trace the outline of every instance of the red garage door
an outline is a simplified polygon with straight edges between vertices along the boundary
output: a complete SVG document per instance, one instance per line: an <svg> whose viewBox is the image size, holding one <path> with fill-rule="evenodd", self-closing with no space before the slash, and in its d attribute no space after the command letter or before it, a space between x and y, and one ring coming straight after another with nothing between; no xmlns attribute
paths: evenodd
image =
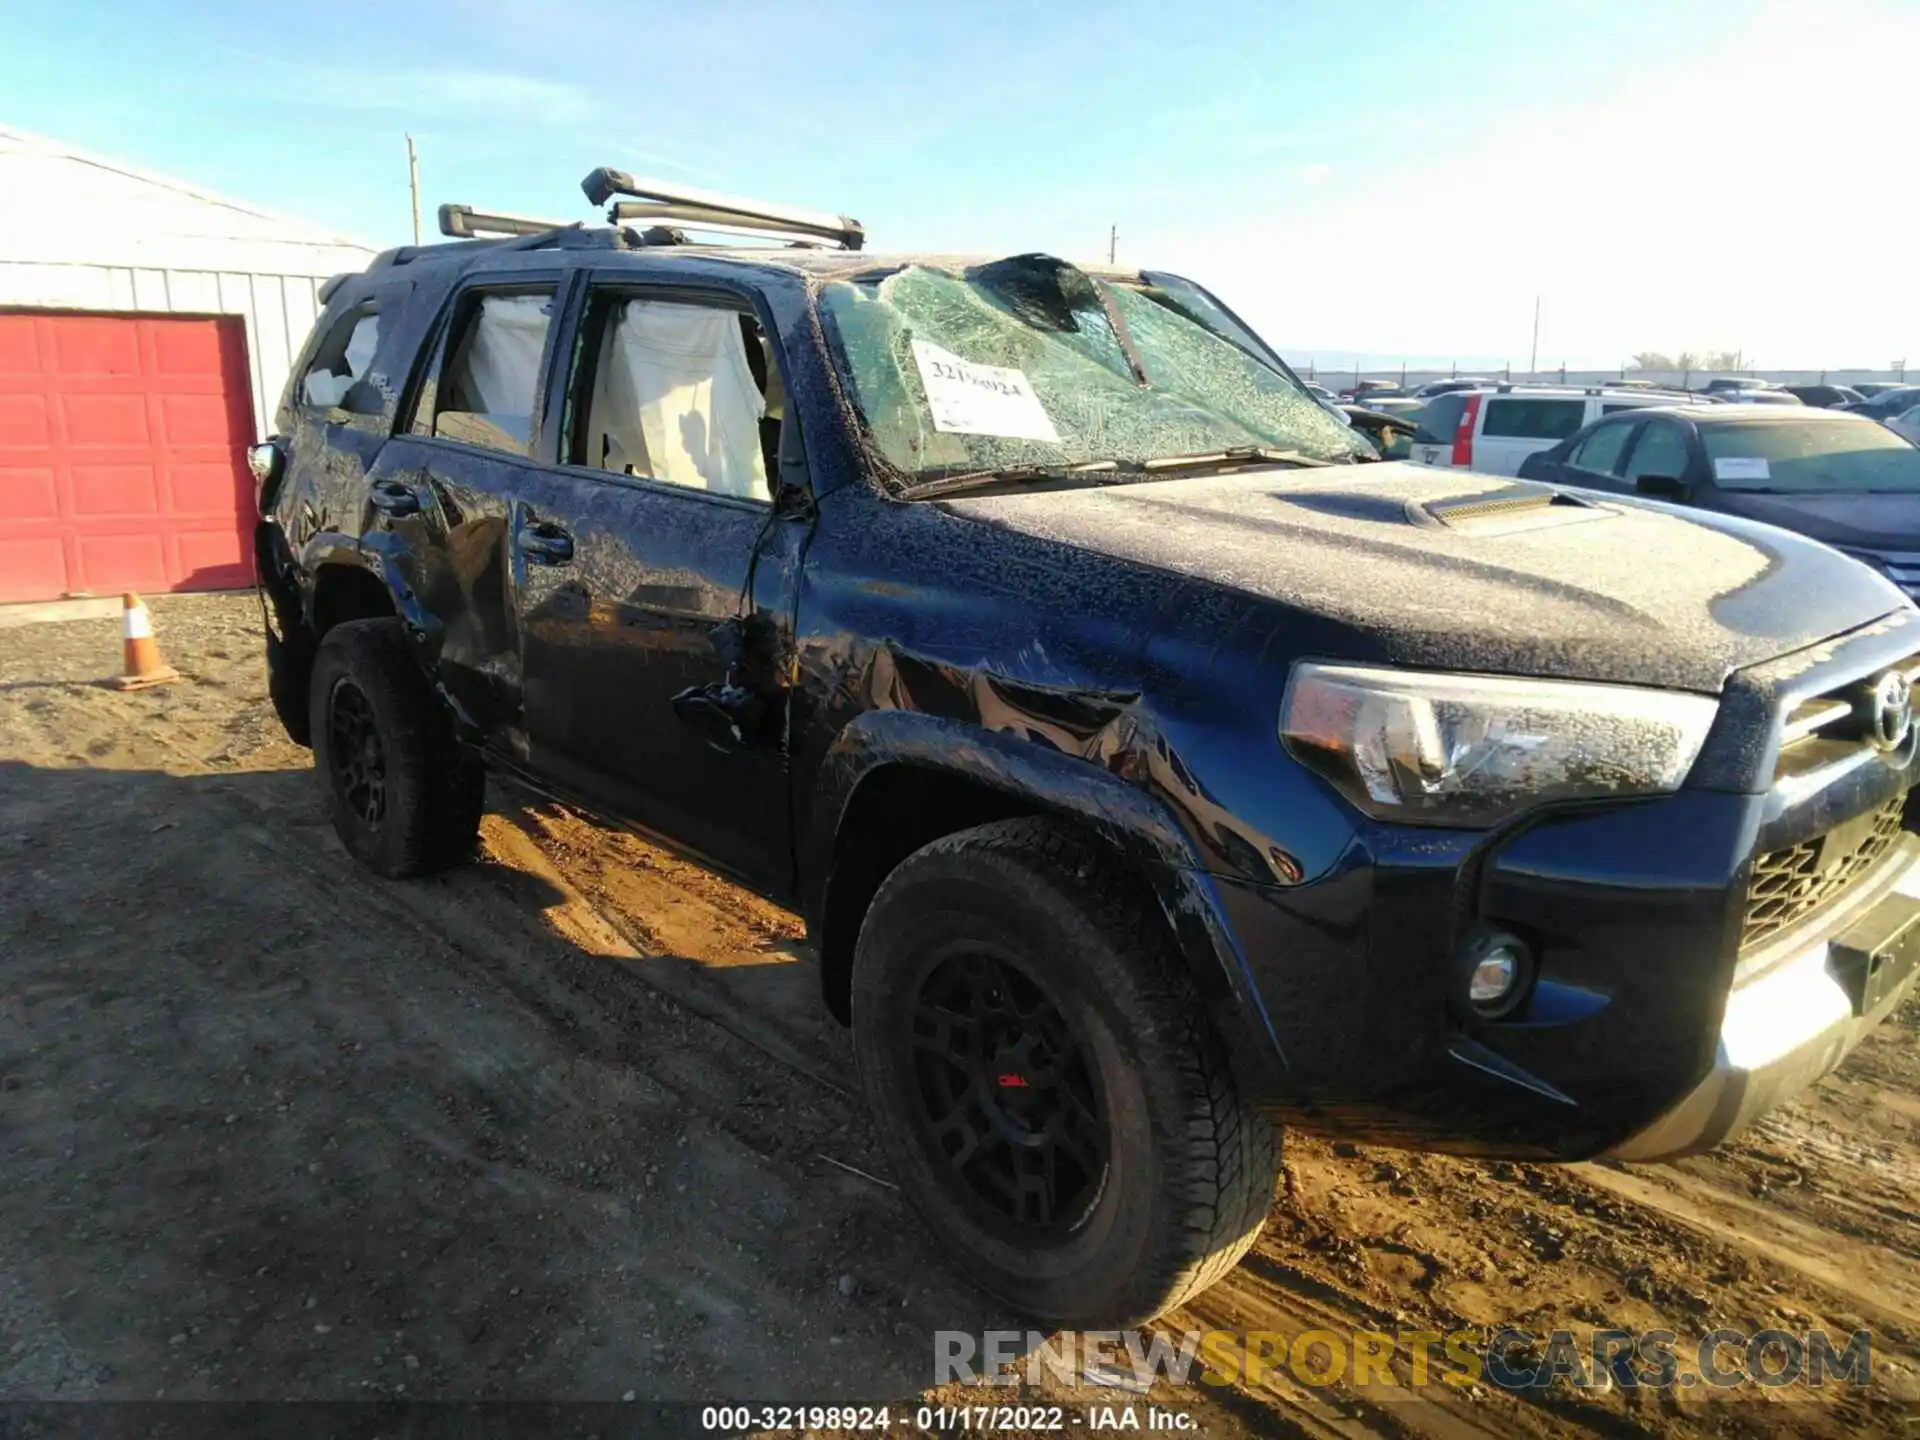
<svg viewBox="0 0 1920 1440"><path fill-rule="evenodd" d="M224 588L250 584L251 481L243 460L253 429L243 325L239 318L143 317L16 311L0 315L0 602L56 598L67 594Z"/></svg>

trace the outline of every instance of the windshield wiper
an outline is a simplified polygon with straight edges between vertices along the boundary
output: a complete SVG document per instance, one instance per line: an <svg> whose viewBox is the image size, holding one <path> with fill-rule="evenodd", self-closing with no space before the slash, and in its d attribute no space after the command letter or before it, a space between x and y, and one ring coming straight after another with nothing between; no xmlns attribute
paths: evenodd
<svg viewBox="0 0 1920 1440"><path fill-rule="evenodd" d="M1115 473L1122 467L1111 459L1062 465L1031 464L976 471L941 477L912 486L907 492L907 498L918 500L1030 484L1041 481L1094 474Z"/></svg>
<svg viewBox="0 0 1920 1440"><path fill-rule="evenodd" d="M1323 468L1336 463L1300 452L1264 446L1241 446L1208 452L1122 461L1108 459L1058 465L1031 464L968 472L933 479L911 487L906 493L908 499L926 499L1084 476L1150 476L1162 473L1251 463Z"/></svg>
<svg viewBox="0 0 1920 1440"><path fill-rule="evenodd" d="M1264 446L1241 446L1210 452L1171 456L1155 457L1139 462L1139 470L1148 473L1251 462L1314 468L1330 466L1333 462L1299 452Z"/></svg>

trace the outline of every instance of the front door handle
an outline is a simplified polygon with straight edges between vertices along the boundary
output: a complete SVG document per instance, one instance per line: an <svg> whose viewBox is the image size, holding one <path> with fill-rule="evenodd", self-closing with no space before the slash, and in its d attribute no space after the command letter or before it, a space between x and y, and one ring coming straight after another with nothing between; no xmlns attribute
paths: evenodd
<svg viewBox="0 0 1920 1440"><path fill-rule="evenodd" d="M569 563L573 556L573 538L562 528L547 522L535 522L522 529L517 539L520 552L530 561L539 564L558 565Z"/></svg>
<svg viewBox="0 0 1920 1440"><path fill-rule="evenodd" d="M391 517L402 517L416 514L420 509L419 497L411 488L400 482L388 480L375 481L370 487L369 496L370 502L374 508Z"/></svg>

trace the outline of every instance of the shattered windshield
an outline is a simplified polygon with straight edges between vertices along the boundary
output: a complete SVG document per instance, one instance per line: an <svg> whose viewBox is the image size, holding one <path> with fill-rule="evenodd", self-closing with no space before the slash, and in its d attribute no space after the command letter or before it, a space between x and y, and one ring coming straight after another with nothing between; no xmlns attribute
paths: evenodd
<svg viewBox="0 0 1920 1440"><path fill-rule="evenodd" d="M1291 452L1306 460L1339 463L1376 453L1293 380L1254 352L1257 342L1236 326L1201 318L1213 307L1199 291L1138 281L1102 282L1051 256L1019 256L957 273L914 264L880 276L824 285L820 297L843 376L873 445L912 485L961 475L1113 462L1123 468L1146 461L1254 448Z"/></svg>

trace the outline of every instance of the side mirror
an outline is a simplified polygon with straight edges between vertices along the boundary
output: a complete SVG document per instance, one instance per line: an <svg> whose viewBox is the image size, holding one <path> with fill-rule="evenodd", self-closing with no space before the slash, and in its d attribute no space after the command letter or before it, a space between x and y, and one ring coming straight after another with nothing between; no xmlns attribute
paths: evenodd
<svg viewBox="0 0 1920 1440"><path fill-rule="evenodd" d="M1690 496L1690 487L1678 477L1666 475L1648 474L1637 477L1635 484L1638 493L1654 498L1685 502Z"/></svg>
<svg viewBox="0 0 1920 1440"><path fill-rule="evenodd" d="M246 463L258 487L263 489L272 484L279 478L284 462L284 454L278 440L270 440L247 447Z"/></svg>
<svg viewBox="0 0 1920 1440"><path fill-rule="evenodd" d="M359 379L349 386L341 398L338 408L353 416L376 416L383 413L385 401L382 392L369 381Z"/></svg>

